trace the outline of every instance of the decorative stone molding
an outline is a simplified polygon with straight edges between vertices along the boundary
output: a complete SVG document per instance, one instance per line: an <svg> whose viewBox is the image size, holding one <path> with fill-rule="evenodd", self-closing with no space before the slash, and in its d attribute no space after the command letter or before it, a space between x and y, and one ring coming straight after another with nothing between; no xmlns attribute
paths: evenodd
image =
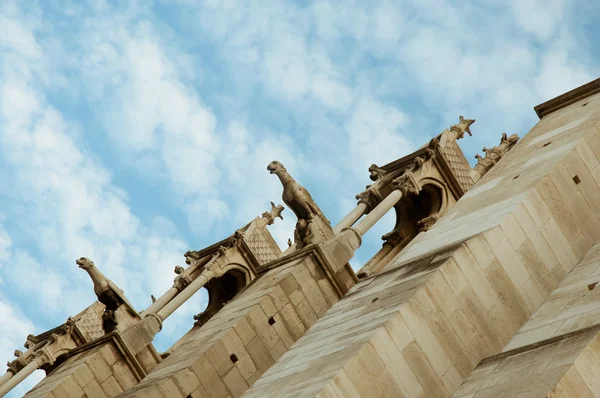
<svg viewBox="0 0 600 398"><path fill-rule="evenodd" d="M281 205L275 205L274 202L270 202L271 204L271 210L262 213L262 218L265 218L267 221L267 225L271 225L274 224L275 220L277 217L283 220L283 218L281 214L285 208Z"/></svg>
<svg viewBox="0 0 600 398"><path fill-rule="evenodd" d="M402 191L403 195L407 196L409 194L413 194L418 195L421 189L420 185L415 178L413 173L408 171L403 174L392 181L393 187L398 190Z"/></svg>

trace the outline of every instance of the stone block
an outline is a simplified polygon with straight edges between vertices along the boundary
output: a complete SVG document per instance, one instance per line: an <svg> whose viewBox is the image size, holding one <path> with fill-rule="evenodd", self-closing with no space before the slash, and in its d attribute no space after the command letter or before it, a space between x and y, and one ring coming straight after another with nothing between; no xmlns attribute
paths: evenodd
<svg viewBox="0 0 600 398"><path fill-rule="evenodd" d="M287 326L287 329L294 340L298 340L305 332L307 328L297 313L294 306L289 303L280 310L280 314L283 320Z"/></svg>
<svg viewBox="0 0 600 398"><path fill-rule="evenodd" d="M88 398L109 398L101 387L97 380L91 380L83 389L85 393Z"/></svg>
<svg viewBox="0 0 600 398"><path fill-rule="evenodd" d="M504 270L509 277L515 287L518 289L523 286L529 277L526 267L510 244L507 238L503 238L493 250L497 259Z"/></svg>
<svg viewBox="0 0 600 398"><path fill-rule="evenodd" d="M184 396L175 383L172 378L166 377L168 378L163 378L158 381L156 385L163 395L166 397L180 398Z"/></svg>
<svg viewBox="0 0 600 398"><path fill-rule="evenodd" d="M138 382L133 372L129 368L124 361L119 361L112 365L112 373L116 379L123 390L126 391L135 386Z"/></svg>
<svg viewBox="0 0 600 398"><path fill-rule="evenodd" d="M198 376L194 372L189 369L183 369L174 374L172 379L179 389L184 395L190 393L196 389L200 383Z"/></svg>
<svg viewBox="0 0 600 398"><path fill-rule="evenodd" d="M246 349L261 373L265 372L272 366L274 362L267 349L259 338L256 337L246 345Z"/></svg>
<svg viewBox="0 0 600 398"><path fill-rule="evenodd" d="M114 344L105 344L100 350L101 355L109 366L112 366L117 360L121 358L121 356L113 345Z"/></svg>
<svg viewBox="0 0 600 398"><path fill-rule="evenodd" d="M270 349L269 348L269 352L271 356L275 362L287 351L287 349L283 342L281 340L276 344Z"/></svg>
<svg viewBox="0 0 600 398"><path fill-rule="evenodd" d="M107 379L113 373L111 368L106 362L100 352L96 352L87 359L86 363L88 367L93 375L95 380L100 383Z"/></svg>
<svg viewBox="0 0 600 398"><path fill-rule="evenodd" d="M89 383L94 377L94 376L87 366L85 364L81 364L74 369L73 374L78 384L82 387L83 387Z"/></svg>
<svg viewBox="0 0 600 398"><path fill-rule="evenodd" d="M225 384L231 393L232 397L238 397L242 396L244 392L248 389L248 385L245 380L237 369L238 368L233 368L223 379Z"/></svg>
<svg viewBox="0 0 600 398"><path fill-rule="evenodd" d="M317 320L317 316L314 311L312 307L306 299L300 302L295 308L304 325L307 329L311 327Z"/></svg>
<svg viewBox="0 0 600 398"><path fill-rule="evenodd" d="M101 385L102 388L109 397L114 397L123 392L123 390L119 384L114 376L111 376L105 380ZM169 395L169 397L173 396L174 398L178 398L178 396L176 395Z"/></svg>
<svg viewBox="0 0 600 398"><path fill-rule="evenodd" d="M211 363L219 375L222 376L229 371L229 369L233 367L233 364L230 358L231 353L227 350L221 341L217 341L207 350L206 354Z"/></svg>
<svg viewBox="0 0 600 398"><path fill-rule="evenodd" d="M234 329L244 344L246 344L253 339L256 335L250 324L246 318L241 318L236 325Z"/></svg>
<svg viewBox="0 0 600 398"><path fill-rule="evenodd" d="M200 381L203 387L211 398L223 398L227 396L229 392L218 375L208 359L203 361L198 361L198 363L193 366L193 371L194 373Z"/></svg>
<svg viewBox="0 0 600 398"><path fill-rule="evenodd" d="M249 313L249 320L255 331L267 349L271 349L279 340L279 338L275 330L271 328L268 322L268 318L260 306L255 306Z"/></svg>

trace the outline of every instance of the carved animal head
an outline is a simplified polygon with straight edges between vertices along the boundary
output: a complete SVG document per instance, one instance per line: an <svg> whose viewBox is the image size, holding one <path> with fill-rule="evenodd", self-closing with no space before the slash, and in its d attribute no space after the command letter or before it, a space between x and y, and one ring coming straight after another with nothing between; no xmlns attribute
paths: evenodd
<svg viewBox="0 0 600 398"><path fill-rule="evenodd" d="M82 257L76 260L76 264L81 268L85 270L85 269L89 269L93 267L94 267L94 262L88 258Z"/></svg>
<svg viewBox="0 0 600 398"><path fill-rule="evenodd" d="M269 174L274 174L278 175L283 173L286 172L286 168L284 166L281 162L275 160L275 161L270 162L268 166L267 165L267 170L271 173Z"/></svg>
<svg viewBox="0 0 600 398"><path fill-rule="evenodd" d="M180 273L181 275L184 271L184 268L182 266L176 265L174 269L174 272L179 275Z"/></svg>

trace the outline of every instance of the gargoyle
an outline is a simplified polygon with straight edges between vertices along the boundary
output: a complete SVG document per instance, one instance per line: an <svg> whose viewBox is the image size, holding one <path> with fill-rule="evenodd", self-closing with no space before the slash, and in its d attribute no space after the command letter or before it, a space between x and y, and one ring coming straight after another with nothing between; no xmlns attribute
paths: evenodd
<svg viewBox="0 0 600 398"><path fill-rule="evenodd" d="M267 170L272 174L276 174L279 178L283 186L282 198L285 204L293 211L297 218L307 220L311 219L315 216L321 217L325 220L326 219L321 211L307 190L295 181L291 175L287 171L283 164L278 161L273 161L267 166Z"/></svg>
<svg viewBox="0 0 600 398"><path fill-rule="evenodd" d="M283 218L281 214L285 208L281 205L276 205L272 202L270 202L271 204L271 210L262 213L262 217L267 219L267 225L272 225L274 222L275 218L279 217L279 218L283 220Z"/></svg>
<svg viewBox="0 0 600 398"><path fill-rule="evenodd" d="M99 302L105 305L105 310L102 316L103 324L103 328L106 333L113 331L116 327L118 323L114 313L122 304L125 304L129 310L135 313L135 311L125 296L123 291L109 279L104 276L91 260L83 257L75 261L77 265L88 273L94 284L94 292L97 296Z"/></svg>

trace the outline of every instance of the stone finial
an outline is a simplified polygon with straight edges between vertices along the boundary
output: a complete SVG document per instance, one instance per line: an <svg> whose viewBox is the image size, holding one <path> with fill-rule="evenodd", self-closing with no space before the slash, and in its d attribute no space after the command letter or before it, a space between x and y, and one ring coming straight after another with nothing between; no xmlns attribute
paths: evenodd
<svg viewBox="0 0 600 398"><path fill-rule="evenodd" d="M267 225L271 225L274 224L275 220L277 217L283 220L283 218L281 214L285 208L281 205L275 205L274 202L270 202L271 204L271 209L270 211L266 211L262 213L262 217L266 219L267 221Z"/></svg>
<svg viewBox="0 0 600 398"><path fill-rule="evenodd" d="M289 248L290 247L291 247L293 243L292 242L291 238L288 238L287 244Z"/></svg>
<svg viewBox="0 0 600 398"><path fill-rule="evenodd" d="M470 126L477 120L473 119L465 119L461 114L459 117L459 123L454 125L450 127L450 131L456 133L456 140L461 139L464 137L465 132L469 134L469 136L472 136L471 129L470 131Z"/></svg>

